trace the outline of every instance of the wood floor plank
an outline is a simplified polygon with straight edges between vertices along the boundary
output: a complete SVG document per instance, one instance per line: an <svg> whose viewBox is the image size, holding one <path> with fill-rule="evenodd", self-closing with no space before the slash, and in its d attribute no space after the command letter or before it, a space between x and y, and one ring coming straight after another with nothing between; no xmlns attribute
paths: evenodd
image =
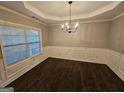
<svg viewBox="0 0 124 93"><path fill-rule="evenodd" d="M87 92L100 91L102 92L107 91L115 92L116 91L124 91L124 82L110 69L104 64L98 64L94 63L84 62L69 60L54 58L48 58L43 62L32 69L14 81L7 86L8 87L14 87L15 91L24 92L28 91L33 92L46 92L44 91L51 92L57 92L55 91L62 92L78 92L83 91Z"/></svg>

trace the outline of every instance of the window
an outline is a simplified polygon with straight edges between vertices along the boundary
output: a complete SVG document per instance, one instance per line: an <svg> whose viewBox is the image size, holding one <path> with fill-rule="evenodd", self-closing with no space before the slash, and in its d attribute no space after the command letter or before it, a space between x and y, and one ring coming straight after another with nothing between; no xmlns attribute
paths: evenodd
<svg viewBox="0 0 124 93"><path fill-rule="evenodd" d="M20 61L33 56L38 54L41 53L41 49L40 34L38 31L31 29L25 29L13 27L6 26L2 26L1 28L0 26L0 31L2 39L3 49L6 59L6 61L8 65L13 64Z"/></svg>

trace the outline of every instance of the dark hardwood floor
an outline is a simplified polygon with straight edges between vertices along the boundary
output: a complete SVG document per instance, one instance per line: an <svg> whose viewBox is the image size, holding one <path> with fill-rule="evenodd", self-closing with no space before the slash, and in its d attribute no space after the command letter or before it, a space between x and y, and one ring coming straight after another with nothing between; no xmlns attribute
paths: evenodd
<svg viewBox="0 0 124 93"><path fill-rule="evenodd" d="M57 92L55 91L62 92L64 91L69 92L67 91L71 92L86 91L84 92L92 91L90 92L99 91L113 91L111 92L118 91L124 91L124 82L113 72L107 66L103 64L99 64L84 62L68 60L53 58L48 58L43 62L38 65L29 71L13 82L6 87L14 87L15 91L23 91L21 92L28 91L36 92L38 91Z"/></svg>

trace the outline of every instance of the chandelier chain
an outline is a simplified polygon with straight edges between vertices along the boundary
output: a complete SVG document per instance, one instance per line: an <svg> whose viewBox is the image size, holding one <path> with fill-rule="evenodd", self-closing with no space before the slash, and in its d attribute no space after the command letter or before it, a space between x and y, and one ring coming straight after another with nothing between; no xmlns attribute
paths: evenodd
<svg viewBox="0 0 124 93"><path fill-rule="evenodd" d="M70 25L71 23L71 3L70 5Z"/></svg>

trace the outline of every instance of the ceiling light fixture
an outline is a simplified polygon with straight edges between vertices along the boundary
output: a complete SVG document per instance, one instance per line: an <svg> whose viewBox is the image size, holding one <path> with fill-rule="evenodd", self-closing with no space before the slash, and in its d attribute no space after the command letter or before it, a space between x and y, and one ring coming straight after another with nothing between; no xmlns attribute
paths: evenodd
<svg viewBox="0 0 124 93"><path fill-rule="evenodd" d="M70 16L69 22L65 22L67 23L61 25L62 31L69 33L73 33L77 31L79 24L78 22L72 22L71 17L71 7L72 1L70 1L68 2L70 6L69 11L69 18Z"/></svg>

